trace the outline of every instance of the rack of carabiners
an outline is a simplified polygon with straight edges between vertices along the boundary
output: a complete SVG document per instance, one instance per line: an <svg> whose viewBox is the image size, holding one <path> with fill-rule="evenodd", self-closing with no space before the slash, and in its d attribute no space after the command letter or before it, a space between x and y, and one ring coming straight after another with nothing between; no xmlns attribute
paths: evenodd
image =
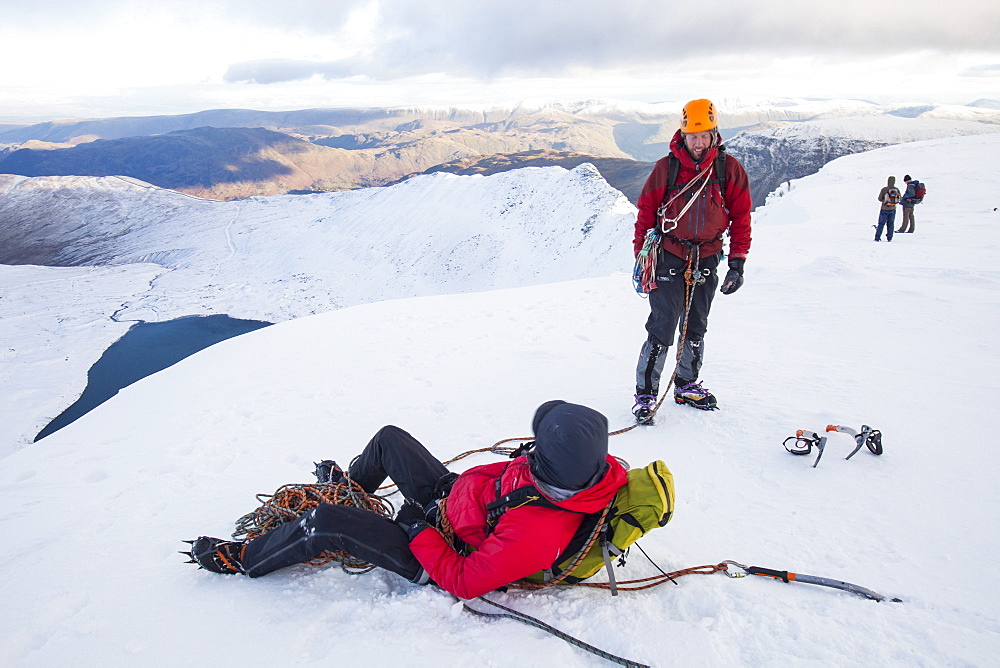
<svg viewBox="0 0 1000 668"><path fill-rule="evenodd" d="M849 460L863 448L867 447L872 454L879 455L883 454L882 437L881 431L863 424L860 431L841 425L827 425L825 433L838 432L847 434L855 440L855 449L844 459ZM799 429L796 434L785 439L783 445L788 452L797 455L809 455L814 447L819 451L812 468L817 467L827 444L827 436L819 436L816 432Z"/></svg>

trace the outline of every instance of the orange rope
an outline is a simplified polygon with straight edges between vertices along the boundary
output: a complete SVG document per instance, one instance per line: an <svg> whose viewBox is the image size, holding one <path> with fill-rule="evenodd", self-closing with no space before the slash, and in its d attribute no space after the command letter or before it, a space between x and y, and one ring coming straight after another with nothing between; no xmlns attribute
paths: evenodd
<svg viewBox="0 0 1000 668"><path fill-rule="evenodd" d="M239 540L252 540L290 521L324 503L357 507L391 518L394 513L393 505L379 496L367 494L356 482L347 481L333 484L290 484L282 486L271 495L257 494L261 506L237 520L233 538ZM306 563L317 566L336 561L348 572L366 572L374 568L371 564L356 558L343 551L329 551Z"/></svg>
<svg viewBox="0 0 1000 668"><path fill-rule="evenodd" d="M692 567L639 579L620 581L616 585L618 590L629 591L636 591L651 588L683 576L695 574L710 575L718 572L727 571L728 565L724 562L716 565L707 565ZM540 584L520 581L507 586L512 589L537 590L555 583ZM566 586L575 586L604 589L610 589L611 585L607 582L578 582L563 585Z"/></svg>

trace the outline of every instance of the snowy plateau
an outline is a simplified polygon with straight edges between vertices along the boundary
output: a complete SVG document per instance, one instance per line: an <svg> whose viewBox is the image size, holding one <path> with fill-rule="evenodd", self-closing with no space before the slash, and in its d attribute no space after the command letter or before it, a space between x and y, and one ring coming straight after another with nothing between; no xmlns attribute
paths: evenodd
<svg viewBox="0 0 1000 668"><path fill-rule="evenodd" d="M363 575L301 565L257 580L214 575L183 564L181 539L232 533L234 521L283 483L311 481L312 463L328 457L346 463L384 423L406 428L442 459L510 437L529 437L533 410L557 397L600 409L616 429L630 424L634 369L648 307L631 286L633 206L586 165L515 170L487 177L423 175L394 186L330 194L210 202L118 178L0 176L0 201L22 226L3 225L4 240L38 252L31 264L0 266L0 516L3 522L0 640L4 665L326 665L348 661L367 665L600 666L606 662L539 630L510 621L475 618L445 592L378 571ZM651 665L991 666L1000 652L1000 581L991 559L1000 552L1000 509L991 407L1000 401L1000 190L1000 134L915 141L840 158L782 188L754 213L754 241L741 291L715 297L702 380L718 397L721 410L710 413L665 403L654 425L611 437L611 450L635 467L662 458L676 477L677 507L673 522L641 539L643 550L665 571L731 560L853 582L903 602L876 602L832 589L760 578L691 575L653 589L614 596L584 588L490 594L491 598L621 657ZM34 433L82 393L90 365L134 323L212 314L271 321L274 325L225 341L127 387L78 421L33 444ZM873 243L879 192L889 174L927 182L927 200L916 208L916 232ZM781 442L800 428L821 432L828 423L881 429L885 452L847 457L855 442L832 433L821 463L787 454ZM652 576L657 569L634 549L618 579ZM455 470L496 460L485 453L452 465Z"/></svg>

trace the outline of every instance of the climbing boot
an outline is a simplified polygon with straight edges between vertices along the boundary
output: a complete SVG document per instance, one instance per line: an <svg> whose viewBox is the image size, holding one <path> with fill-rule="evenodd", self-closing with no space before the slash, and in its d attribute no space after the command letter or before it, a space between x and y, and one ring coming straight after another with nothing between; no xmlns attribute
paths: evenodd
<svg viewBox="0 0 1000 668"><path fill-rule="evenodd" d="M715 410L718 408L715 396L706 389L701 386L700 382L677 379L674 390L674 399L677 404L686 404L702 410Z"/></svg>
<svg viewBox="0 0 1000 668"><path fill-rule="evenodd" d="M179 552L191 558L188 563L195 563L201 568L215 573L228 574L245 573L241 562L243 550L246 543L237 541L228 541L211 537L203 536L191 541L183 541L192 546L190 552Z"/></svg>
<svg viewBox="0 0 1000 668"><path fill-rule="evenodd" d="M324 460L315 464L315 469L314 474L317 478L317 482L321 484L337 484L343 481L345 477L343 471L334 460Z"/></svg>
<svg viewBox="0 0 1000 668"><path fill-rule="evenodd" d="M656 404L656 396L648 394L635 394L635 404L632 409L633 414L639 424L653 424L654 409Z"/></svg>

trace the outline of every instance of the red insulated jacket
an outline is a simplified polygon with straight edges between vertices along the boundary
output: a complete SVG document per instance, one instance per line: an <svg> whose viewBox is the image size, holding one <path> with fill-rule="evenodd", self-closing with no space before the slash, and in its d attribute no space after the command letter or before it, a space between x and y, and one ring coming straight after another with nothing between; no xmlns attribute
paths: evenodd
<svg viewBox="0 0 1000 668"><path fill-rule="evenodd" d="M627 480L627 473L621 464L611 456L607 457L608 471L598 483L563 501L549 500L568 511L530 505L510 509L501 516L492 532L488 531L486 506L517 488L535 483L526 458L522 456L508 462L500 462L472 468L459 476L447 498L446 515L457 536L474 550L467 557L455 550L437 530L430 528L424 530L411 541L410 549L434 582L460 598L471 599L551 566L568 545L587 513L601 512ZM495 484L500 479L499 495Z"/></svg>
<svg viewBox="0 0 1000 668"><path fill-rule="evenodd" d="M724 199L718 184L711 184L705 188L698 199L678 221L676 227L668 233L680 239L701 243L700 255L704 257L721 251L723 246L722 235L728 230L730 237L729 257L734 258L746 258L751 242L751 201L748 178L743 166L732 156L726 156L726 191ZM637 257L643 245L646 232L657 223L657 211L663 202L668 180L668 155L657 162L646 182L638 200L638 214L635 226L634 252ZM718 152L717 146L707 150L700 163L696 164L684 145L682 135L678 129L670 143L671 154L680 160L680 167L672 194L696 177L698 172L713 165ZM667 212L667 218L676 218L687 203L687 196L698 190L696 185L672 202ZM684 245L664 234L662 241L663 248L680 258L686 258L687 251Z"/></svg>

